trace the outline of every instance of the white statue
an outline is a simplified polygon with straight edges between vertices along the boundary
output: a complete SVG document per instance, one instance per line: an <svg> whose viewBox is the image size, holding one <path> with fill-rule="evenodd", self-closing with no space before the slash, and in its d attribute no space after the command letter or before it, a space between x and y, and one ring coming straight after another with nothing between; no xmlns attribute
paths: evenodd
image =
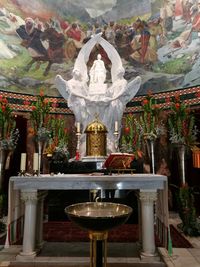
<svg viewBox="0 0 200 267"><path fill-rule="evenodd" d="M60 75L56 75L55 83L60 93L68 102L68 106L74 113L76 122L80 122L82 127L82 133L80 141L80 152L82 157L85 156L86 150L86 139L84 131L89 123L94 119L97 113L98 117L107 128L108 132L107 137L107 152L108 154L116 151L116 135L114 135L116 121L121 126L121 121L126 104L135 96L139 89L141 84L141 78L138 76L128 83L124 78L124 69L122 65L121 59L115 48L98 34L89 40L81 49L75 62L72 79L68 81L64 80ZM100 55L98 57L95 61L90 71L90 80L88 86L88 74L87 63L89 59L89 56L93 48L98 43L103 47L109 57L112 64L111 73L112 84L108 86L104 83L106 78L106 70ZM120 137L120 126L119 129L119 133L118 140Z"/></svg>
<svg viewBox="0 0 200 267"><path fill-rule="evenodd" d="M97 56L97 60L95 60L90 70L90 83L94 83L103 84L105 82L106 76L106 69L104 63L104 62L105 61L101 60L101 56L99 53Z"/></svg>

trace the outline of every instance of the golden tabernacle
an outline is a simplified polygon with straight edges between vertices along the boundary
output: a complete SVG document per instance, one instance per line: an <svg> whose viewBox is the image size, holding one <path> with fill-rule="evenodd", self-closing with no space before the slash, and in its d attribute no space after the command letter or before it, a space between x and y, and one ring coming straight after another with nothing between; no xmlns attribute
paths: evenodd
<svg viewBox="0 0 200 267"><path fill-rule="evenodd" d="M87 126L85 131L86 135L86 156L92 156L97 157L106 156L106 138L107 130L104 124L103 124L97 119L96 119L93 121Z"/></svg>

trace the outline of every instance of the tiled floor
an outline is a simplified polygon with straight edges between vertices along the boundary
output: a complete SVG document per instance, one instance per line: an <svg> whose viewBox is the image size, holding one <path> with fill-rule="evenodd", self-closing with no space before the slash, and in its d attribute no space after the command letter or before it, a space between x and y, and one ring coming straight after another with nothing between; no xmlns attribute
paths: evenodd
<svg viewBox="0 0 200 267"><path fill-rule="evenodd" d="M188 249L184 248L173 248L172 256L169 256L167 250L163 248L158 248L159 255L161 255L162 260L160 261L159 257L155 258L151 258L147 263L138 256L138 248L136 243L117 244L115 243L108 246L108 267L153 267L200 267L200 237L196 238L186 237L194 247ZM25 262L16 261L16 255L21 251L21 246L13 246L8 249L2 249L0 252L0 267L46 267L82 267L86 266L89 267L89 248L88 244L76 243L63 243L55 244L46 244L45 245L40 255L31 261ZM177 225L180 221L176 214L171 214L170 219L170 224ZM71 252L66 255L66 251Z"/></svg>
<svg viewBox="0 0 200 267"><path fill-rule="evenodd" d="M168 267L200 267L200 237L193 237L183 236L192 244L193 248L187 248L189 249L181 248L173 248L173 253L171 257L168 255L167 251L163 248L159 248L160 254L163 255L163 259L165 263L166 263ZM177 214L171 213L170 214L170 218L169 223L174 225L176 227L181 222Z"/></svg>
<svg viewBox="0 0 200 267"><path fill-rule="evenodd" d="M43 248L41 252L37 257L30 261L23 261L16 260L16 255L21 251L21 246L13 246L8 249L3 249L0 254L0 266L21 267L42 267L46 266L57 267L63 266L70 267L72 266L77 267L81 264L81 266L90 266L89 248L89 243L85 242L80 243L76 242L69 243L53 242L50 243L45 243ZM115 266L123 267L127 266L134 267L138 266L143 267L167 267L161 260L159 256L153 257L149 259L141 259L139 256L139 249L137 243L108 243L108 256L107 260L108 264L108 267Z"/></svg>

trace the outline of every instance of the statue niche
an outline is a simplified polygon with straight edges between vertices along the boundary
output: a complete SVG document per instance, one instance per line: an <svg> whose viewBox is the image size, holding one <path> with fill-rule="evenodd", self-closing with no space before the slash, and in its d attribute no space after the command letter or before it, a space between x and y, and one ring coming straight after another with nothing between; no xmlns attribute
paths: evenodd
<svg viewBox="0 0 200 267"><path fill-rule="evenodd" d="M82 133L80 139L80 153L83 158L86 154L86 137L84 133L87 127L94 119L97 114L99 119L106 127L107 131L107 155L116 151L116 136L114 135L115 127L115 123L117 122L119 126L121 125L121 121L126 104L135 96L139 89L141 84L141 76L136 77L128 83L124 78L125 71L122 65L121 59L116 49L99 34L97 34L84 45L80 51L74 65L73 74L73 78L67 81L62 78L61 75L57 75L55 79L55 84L59 92L68 101L68 106L73 112L75 116L75 123L79 122L81 125ZM93 63L92 67L88 71L87 63L92 50L96 44L100 44L107 54L111 62L111 84L106 84L106 68L100 54L98 54L97 58ZM121 138L119 133L117 142ZM120 127L119 128L119 132L120 134Z"/></svg>

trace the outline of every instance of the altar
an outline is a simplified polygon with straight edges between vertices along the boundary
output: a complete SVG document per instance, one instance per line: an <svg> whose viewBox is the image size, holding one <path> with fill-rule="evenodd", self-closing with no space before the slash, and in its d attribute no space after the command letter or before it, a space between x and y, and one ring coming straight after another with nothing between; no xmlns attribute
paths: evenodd
<svg viewBox="0 0 200 267"><path fill-rule="evenodd" d="M21 224L23 241L22 250L16 258L20 260L37 257L37 252L42 248L43 240L43 202L49 190L92 190L96 189L101 190L138 190L139 218L140 234L141 252L141 256L146 257L151 257L156 254L155 237L155 222L159 222L159 227L163 225L162 234L165 243L167 242L168 214L167 177L162 175L144 174L114 174L110 175L96 174L66 174L62 175L20 176L14 176L10 178L9 191L8 232L5 247L12 246L11 233L12 228L12 233L18 229L17 224L20 218L25 223ZM155 202L156 204L156 214L155 211Z"/></svg>

